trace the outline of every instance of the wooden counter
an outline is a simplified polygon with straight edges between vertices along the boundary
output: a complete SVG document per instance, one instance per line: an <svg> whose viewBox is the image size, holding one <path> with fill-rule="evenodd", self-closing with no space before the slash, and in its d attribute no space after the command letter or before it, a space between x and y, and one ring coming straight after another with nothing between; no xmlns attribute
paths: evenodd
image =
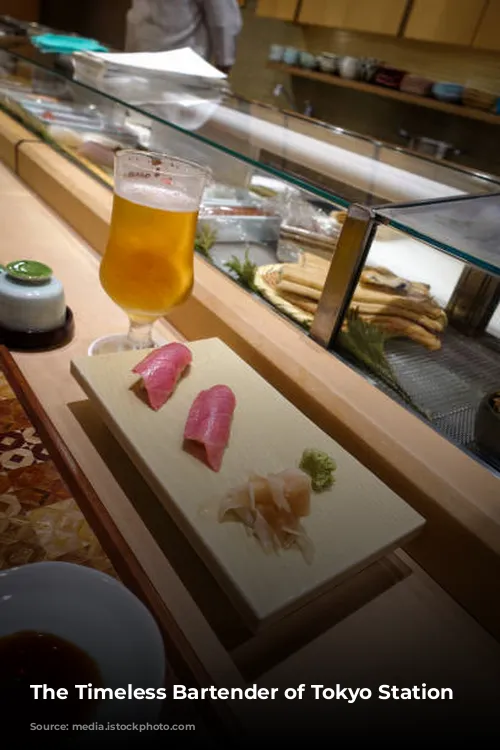
<svg viewBox="0 0 500 750"><path fill-rule="evenodd" d="M18 145L26 141L30 141L38 142L37 138L18 123L0 110L0 160L16 173L17 165Z"/></svg>
<svg viewBox="0 0 500 750"><path fill-rule="evenodd" d="M166 520L157 514L155 498L90 407L69 372L70 358L85 353L94 337L125 328L125 317L106 295L98 283L99 256L9 170L0 165L0 215L4 232L0 256L1 263L18 257L37 258L49 264L62 281L76 320L76 339L58 351L14 356L32 387L165 604L169 617L173 643L178 647L192 676L202 685L237 686L247 683L237 665L256 659L255 643L249 642L231 650L224 646L193 596L194 586L187 583L190 569L204 587L205 581L190 552L184 549ZM463 700L485 702L500 689L500 646L486 633L406 555L400 553L393 563L393 584L337 624L323 629L303 647L295 649L258 673L259 685L285 688L303 682L313 684L325 682L325 662L330 681L374 687L380 682L404 685L424 683L461 689ZM280 714L293 732L304 725L306 711L312 722L328 721L328 703L307 702L290 712L288 701L256 706L243 701L232 707L243 723L255 722L255 712L275 724ZM165 324L159 327L164 337L183 339L179 331ZM298 382L302 384L302 369L297 367ZM404 573L398 577L395 572L398 565ZM311 346L311 356L320 354ZM188 307L184 315L193 315Z"/></svg>
<svg viewBox="0 0 500 750"><path fill-rule="evenodd" d="M500 639L500 610L496 604L500 595L500 483L497 477L382 393L263 304L253 298L213 267L197 256L193 296L187 303L170 314L169 321L188 339L218 336L235 350L298 407L428 519L427 531L406 550L445 588ZM17 168L18 175L84 237L98 254L104 252L112 200L111 192L47 145L33 140L33 135L17 130L12 137L12 123L0 121L0 143L4 159ZM16 148L13 144L16 136L20 139Z"/></svg>
<svg viewBox="0 0 500 750"><path fill-rule="evenodd" d="M365 603L352 586L343 602L344 614L329 624L324 610L322 627L307 641L285 651L280 641L264 660L262 646L255 638L229 646L229 623L209 620L207 600L211 600L221 621L226 617L211 581L158 505L155 498L91 408L69 371L70 358L85 353L91 341L100 335L125 329L126 319L100 287L98 279L99 253L86 244L61 218L4 166L0 166L0 214L3 230L0 263L21 257L38 259L49 264L62 281L76 321L76 337L67 347L51 352L15 355L16 361L164 603L172 641L181 654L188 672L200 685L241 686L258 678L260 685L286 688L303 682L311 684L335 682L371 687L382 683L405 685L424 683L455 688L469 705L485 706L500 688L500 645L465 613L415 562L402 552L386 563L386 574L373 572L361 587L371 592ZM158 328L165 338L222 336L342 442L373 467L429 518L429 530L415 552L447 560L446 566L436 565L442 576L447 568L464 598L468 591L458 565L459 552L471 559L473 534L465 531L468 522L495 565L498 539L495 534L497 487L487 473L298 332L207 265L197 259L197 283L192 301L171 317L177 328L165 323ZM42 144L24 144L19 148L18 173L101 249L112 196ZM292 710L288 701L264 702L238 701L230 708L246 727L263 717L275 724L280 714L291 732L300 730L307 718L314 725L329 721L330 702L305 702ZM476 601L479 609L497 583L481 578L480 556L471 572L471 585L483 591ZM448 520L453 514L465 539L460 551L451 545L461 540ZM349 711L349 722L370 710L366 703ZM441 718L449 716L450 707L440 705ZM218 707L225 712L227 704L220 701ZM497 624L491 615L488 624ZM345 600L357 598L355 605Z"/></svg>

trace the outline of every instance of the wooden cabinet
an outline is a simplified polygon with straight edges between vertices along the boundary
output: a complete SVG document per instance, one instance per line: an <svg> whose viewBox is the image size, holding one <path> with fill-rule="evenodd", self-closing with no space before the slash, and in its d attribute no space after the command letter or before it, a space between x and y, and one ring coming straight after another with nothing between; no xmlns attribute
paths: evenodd
<svg viewBox="0 0 500 750"><path fill-rule="evenodd" d="M500 51L500 0L489 0L477 30L473 43L473 47L480 49Z"/></svg>
<svg viewBox="0 0 500 750"><path fill-rule="evenodd" d="M299 23L314 25L333 27L341 27L346 15L349 4L353 0L302 0L302 3L298 19Z"/></svg>
<svg viewBox="0 0 500 750"><path fill-rule="evenodd" d="M342 24L342 28L359 31L391 35L397 35L399 31L403 21L407 4L407 0L351 0L347 5L346 15Z"/></svg>
<svg viewBox="0 0 500 750"><path fill-rule="evenodd" d="M471 46L487 5L487 0L415 0L412 7L404 33L405 38L426 41Z"/></svg>
<svg viewBox="0 0 500 750"><path fill-rule="evenodd" d="M300 23L382 34L394 35L398 33L403 20L408 0L303 0L298 20Z"/></svg>
<svg viewBox="0 0 500 750"><path fill-rule="evenodd" d="M285 20L295 20L299 4L299 0L258 0L256 10L256 16L269 17Z"/></svg>
<svg viewBox="0 0 500 750"><path fill-rule="evenodd" d="M0 0L0 15L6 15L23 21L38 22L40 14L40 0Z"/></svg>

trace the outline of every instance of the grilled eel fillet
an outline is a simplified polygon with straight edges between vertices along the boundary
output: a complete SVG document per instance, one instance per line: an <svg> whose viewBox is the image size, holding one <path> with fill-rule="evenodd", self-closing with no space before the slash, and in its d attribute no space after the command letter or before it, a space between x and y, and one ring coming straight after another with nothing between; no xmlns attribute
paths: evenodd
<svg viewBox="0 0 500 750"><path fill-rule="evenodd" d="M437 350L442 346L437 334L443 331L447 324L447 318L445 313L430 296L430 288L427 284L406 281L384 268L374 267L365 267L351 302L351 309L356 309L360 317L367 322L380 327L390 337L407 337L433 351ZM276 290L278 294L305 312L314 315L321 295L329 265L327 261L310 258L308 254L306 263L303 267L298 264L284 264Z"/></svg>
<svg viewBox="0 0 500 750"><path fill-rule="evenodd" d="M403 296L372 290L361 284L358 284L351 301L351 307L357 306L359 313L395 315L417 322L428 327L432 330L438 332L443 331L447 323L447 315L431 297ZM285 297L292 295L295 299L300 298L309 303L307 309L313 310L310 303L318 303L321 297L321 290L311 287L304 286L287 280L282 280L277 283L276 292Z"/></svg>
<svg viewBox="0 0 500 750"><path fill-rule="evenodd" d="M441 331L436 328L430 329L410 318L406 318L391 314L385 309L386 314L369 313L361 306L354 304L350 309L356 309L360 318L366 322L379 327L390 337L406 337L424 346L431 351L435 351L441 349L441 342L436 334ZM296 295L284 293L280 296L313 317L317 309L317 304ZM430 319L427 319L432 324L436 323ZM348 326L344 324L343 331Z"/></svg>
<svg viewBox="0 0 500 750"><path fill-rule="evenodd" d="M411 282L396 275L387 269L380 267L365 267L360 276L360 284L376 287L381 291L419 296L429 297L430 285L417 282ZM313 288L321 291L325 283L329 267L329 262L312 254L305 254L305 265L295 263L283 264L280 272L282 280Z"/></svg>

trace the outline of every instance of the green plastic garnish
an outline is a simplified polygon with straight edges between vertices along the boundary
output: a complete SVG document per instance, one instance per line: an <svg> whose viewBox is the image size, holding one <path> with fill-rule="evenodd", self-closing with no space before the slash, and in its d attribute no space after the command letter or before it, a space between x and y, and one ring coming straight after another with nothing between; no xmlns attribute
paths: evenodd
<svg viewBox="0 0 500 750"><path fill-rule="evenodd" d="M240 284L251 291L259 294L259 291L255 284L255 276L257 269L257 265L251 261L248 250L246 250L243 262L237 256L233 255L230 260L225 263L226 267L233 272Z"/></svg>
<svg viewBox="0 0 500 750"><path fill-rule="evenodd" d="M327 490L333 485L335 480L334 473L337 467L336 463L329 455L322 451L311 449L307 449L303 453L299 466L300 469L310 476L312 488L314 492L321 492Z"/></svg>
<svg viewBox="0 0 500 750"><path fill-rule="evenodd" d="M206 224L203 224L198 230L195 240L195 250L213 263L213 261L210 251L215 244L217 239L217 231L213 228Z"/></svg>
<svg viewBox="0 0 500 750"><path fill-rule="evenodd" d="M346 317L347 329L340 332L338 340L340 347L347 351L353 358L367 370L373 374L396 393L405 403L426 419L430 420L430 415L418 405L401 385L386 356L385 347L387 336L385 332L374 324L367 323L360 318L356 309L350 309Z"/></svg>

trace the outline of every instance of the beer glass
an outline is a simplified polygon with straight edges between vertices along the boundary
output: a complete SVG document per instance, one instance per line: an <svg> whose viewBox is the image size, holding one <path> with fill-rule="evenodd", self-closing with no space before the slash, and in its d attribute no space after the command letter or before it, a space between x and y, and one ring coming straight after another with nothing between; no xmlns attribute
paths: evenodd
<svg viewBox="0 0 500 750"><path fill-rule="evenodd" d="M211 176L209 170L190 162L161 154L144 151L122 150L115 156L113 209L108 241L100 268L100 281L108 296L126 312L129 318L129 334L109 336L94 343L90 353L96 354L155 347L152 332L155 321L188 298L192 290L194 271L194 247L198 213L204 189Z"/></svg>

